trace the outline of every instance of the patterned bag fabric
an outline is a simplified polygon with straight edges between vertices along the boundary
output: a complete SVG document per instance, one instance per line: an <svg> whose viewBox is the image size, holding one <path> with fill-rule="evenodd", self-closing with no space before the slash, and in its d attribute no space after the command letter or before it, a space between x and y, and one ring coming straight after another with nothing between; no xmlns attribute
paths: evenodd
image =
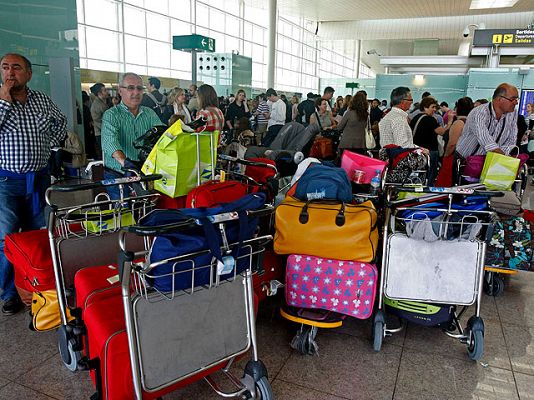
<svg viewBox="0 0 534 400"><path fill-rule="evenodd" d="M382 148L379 153L379 158L385 161L389 161L389 169L386 178L386 182L391 183L424 183L426 175L427 161L426 157L418 152L414 149L402 149ZM415 171L426 171L420 175Z"/></svg>
<svg viewBox="0 0 534 400"><path fill-rule="evenodd" d="M497 221L495 225L492 237L489 243L486 248L485 261L485 266L495 268L503 268L505 263L504 256L504 227L502 221Z"/></svg>
<svg viewBox="0 0 534 400"><path fill-rule="evenodd" d="M372 264L354 261L342 261L303 255L290 255L287 262L286 277L286 301L289 306L326 310L341 313L355 318L364 319L371 317L375 299L378 275L376 267Z"/></svg>
<svg viewBox="0 0 534 400"><path fill-rule="evenodd" d="M503 221L504 227L505 258L510 269L526 270L530 270L530 263L532 258L531 237L530 227L527 221L521 217L512 217L506 219Z"/></svg>

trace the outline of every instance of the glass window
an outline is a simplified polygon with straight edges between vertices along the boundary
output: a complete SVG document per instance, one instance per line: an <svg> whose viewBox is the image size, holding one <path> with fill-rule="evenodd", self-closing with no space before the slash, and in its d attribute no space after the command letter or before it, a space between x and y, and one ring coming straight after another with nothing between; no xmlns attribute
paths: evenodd
<svg viewBox="0 0 534 400"><path fill-rule="evenodd" d="M182 51L176 50L172 50L171 55L171 68L176 70L189 71L190 73L192 66L192 58L190 53Z"/></svg>
<svg viewBox="0 0 534 400"><path fill-rule="evenodd" d="M149 8L151 12L152 11L160 13L166 15L168 15L169 11L169 0L150 0L149 4L147 4L147 8ZM171 0L171 2L176 2L176 0ZM180 3L184 2L180 0L179 3Z"/></svg>
<svg viewBox="0 0 534 400"><path fill-rule="evenodd" d="M240 40L238 38L230 36L226 36L225 48L225 52L230 53L234 50L239 51L240 44Z"/></svg>
<svg viewBox="0 0 534 400"><path fill-rule="evenodd" d="M239 37L240 33L240 26L241 22L239 18L226 14L226 20L225 33L232 36Z"/></svg>
<svg viewBox="0 0 534 400"><path fill-rule="evenodd" d="M146 39L144 39L128 35L125 35L125 59L126 63L129 63L145 65L147 64L146 49Z"/></svg>
<svg viewBox="0 0 534 400"><path fill-rule="evenodd" d="M221 52L225 52L225 35L222 33L217 32L213 31L210 31L206 36L210 37L214 39L215 39L215 50Z"/></svg>
<svg viewBox="0 0 534 400"><path fill-rule="evenodd" d="M132 7L124 6L124 32L130 34L141 36L146 36L145 21L145 12L141 10Z"/></svg>
<svg viewBox="0 0 534 400"><path fill-rule="evenodd" d="M144 0L123 0L124 3L126 3L134 5L140 7L144 7Z"/></svg>
<svg viewBox="0 0 534 400"><path fill-rule="evenodd" d="M171 70L171 77L177 79L185 80L189 80L189 82L192 78L191 72L183 71Z"/></svg>
<svg viewBox="0 0 534 400"><path fill-rule="evenodd" d="M116 61L119 61L118 37L118 33L91 27L86 27L87 54L87 58Z"/></svg>
<svg viewBox="0 0 534 400"><path fill-rule="evenodd" d="M210 9L209 14L209 27L211 30L215 30L219 32L225 32L225 15L221 12L217 10L214 9Z"/></svg>
<svg viewBox="0 0 534 400"><path fill-rule="evenodd" d="M87 68L87 59L85 58L80 58L80 68Z"/></svg>
<svg viewBox="0 0 534 400"><path fill-rule="evenodd" d="M92 0L88 1L85 1L85 24L92 25L113 30L117 30L118 27L117 22L118 17L117 4L116 2L107 0Z"/></svg>
<svg viewBox="0 0 534 400"><path fill-rule="evenodd" d="M161 68L152 67L148 67L147 70L148 75L152 76L161 77L169 77L170 75L170 70Z"/></svg>
<svg viewBox="0 0 534 400"><path fill-rule="evenodd" d="M252 59L257 62L261 62L262 64L264 61L264 56L263 58L264 52L263 46L253 45Z"/></svg>
<svg viewBox="0 0 534 400"><path fill-rule="evenodd" d="M111 62L107 61L97 60L88 59L87 62L87 68L90 69L105 71L109 71L118 72L120 71L120 64L118 63Z"/></svg>
<svg viewBox="0 0 534 400"><path fill-rule="evenodd" d="M196 8L196 16L197 24L198 26L209 27L209 9L207 6L200 3L197 3Z"/></svg>
<svg viewBox="0 0 534 400"><path fill-rule="evenodd" d="M245 10L244 15L245 19L263 27L267 27L268 19L268 13L267 9L264 9L250 6L245 3Z"/></svg>
<svg viewBox="0 0 534 400"><path fill-rule="evenodd" d="M175 19L171 19L171 41L173 36L190 35L191 33L191 26L189 23Z"/></svg>
<svg viewBox="0 0 534 400"><path fill-rule="evenodd" d="M76 4L77 6L77 21L79 24L83 24L85 22L84 1L85 0L77 0Z"/></svg>
<svg viewBox="0 0 534 400"><path fill-rule="evenodd" d="M169 15L175 18L185 21L190 22L191 20L191 5L190 0L169 0Z"/></svg>
<svg viewBox="0 0 534 400"><path fill-rule="evenodd" d="M245 22L244 25L244 39L247 40L252 40L253 36L253 27L251 23L247 22Z"/></svg>
<svg viewBox="0 0 534 400"><path fill-rule="evenodd" d="M146 14L147 22L147 37L167 42L171 42L169 31L169 18L156 14L148 13Z"/></svg>
<svg viewBox="0 0 534 400"><path fill-rule="evenodd" d="M170 68L170 55L171 45L168 43L163 43L151 40L147 40L147 55L148 65L167 69Z"/></svg>
<svg viewBox="0 0 534 400"><path fill-rule="evenodd" d="M253 26L253 34L252 38L248 38L250 39L255 43L265 45L265 38L264 34L266 31L266 29L257 26Z"/></svg>
<svg viewBox="0 0 534 400"><path fill-rule="evenodd" d="M146 65L128 64L126 64L126 71L129 72L133 72L142 75L147 75L147 69Z"/></svg>
<svg viewBox="0 0 534 400"><path fill-rule="evenodd" d="M252 43L247 41L245 41L244 44L244 50L243 55L247 57L252 57Z"/></svg>
<svg viewBox="0 0 534 400"><path fill-rule="evenodd" d="M80 58L86 57L86 52L85 33L85 27L81 25L78 25L79 54Z"/></svg>

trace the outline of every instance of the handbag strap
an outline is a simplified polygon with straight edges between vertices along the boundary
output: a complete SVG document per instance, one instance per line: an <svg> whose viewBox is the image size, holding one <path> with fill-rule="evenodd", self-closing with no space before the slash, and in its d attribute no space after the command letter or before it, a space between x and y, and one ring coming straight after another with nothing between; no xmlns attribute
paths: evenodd
<svg viewBox="0 0 534 400"><path fill-rule="evenodd" d="M320 117L317 111L314 111L315 117L316 115L317 122L319 126L321 131L322 131L323 128L322 127L321 120L320 122Z"/></svg>
<svg viewBox="0 0 534 400"><path fill-rule="evenodd" d="M412 136L414 137L415 135L420 122L425 116L428 116L425 114L421 114L421 117L419 117L415 124Z"/></svg>
<svg viewBox="0 0 534 400"><path fill-rule="evenodd" d="M492 104L490 101L488 107L490 116L488 126L487 128L489 132L489 128L490 130L493 114L493 109ZM501 129L499 134L496 140L496 143L499 144L500 139L503 133L505 125L506 125L506 121L505 117L501 119L503 121ZM477 153L480 148L480 143L477 143L477 145L473 154L474 155Z"/></svg>

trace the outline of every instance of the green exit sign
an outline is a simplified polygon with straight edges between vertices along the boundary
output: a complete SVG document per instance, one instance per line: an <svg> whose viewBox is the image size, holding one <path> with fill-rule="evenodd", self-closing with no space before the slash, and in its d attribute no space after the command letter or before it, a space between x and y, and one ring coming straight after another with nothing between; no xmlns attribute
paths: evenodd
<svg viewBox="0 0 534 400"><path fill-rule="evenodd" d="M346 84L346 88L349 88L354 89L359 88L359 83L355 82L347 82Z"/></svg>
<svg viewBox="0 0 534 400"><path fill-rule="evenodd" d="M173 49L177 50L190 51L213 52L215 51L215 39L200 35L194 34L192 35L173 36Z"/></svg>

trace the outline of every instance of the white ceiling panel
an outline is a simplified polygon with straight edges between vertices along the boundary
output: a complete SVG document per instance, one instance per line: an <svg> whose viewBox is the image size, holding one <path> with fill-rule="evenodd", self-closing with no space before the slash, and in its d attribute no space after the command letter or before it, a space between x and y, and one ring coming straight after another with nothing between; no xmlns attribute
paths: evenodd
<svg viewBox="0 0 534 400"><path fill-rule="evenodd" d="M527 12L534 11L534 0L520 0L512 7L474 10L470 10L471 0L452 0L438 1L416 0L290 0L278 0L278 6L281 12L296 16L302 16L315 21L343 21L358 20L423 18L445 16L460 16L484 14L494 14Z"/></svg>

